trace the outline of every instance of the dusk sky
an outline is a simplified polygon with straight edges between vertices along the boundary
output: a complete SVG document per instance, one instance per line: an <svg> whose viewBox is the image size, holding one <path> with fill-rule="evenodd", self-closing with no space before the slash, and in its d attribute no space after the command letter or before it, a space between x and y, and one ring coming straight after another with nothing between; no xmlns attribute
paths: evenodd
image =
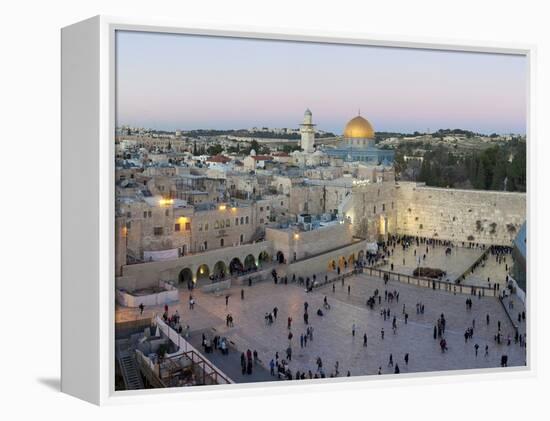
<svg viewBox="0 0 550 421"><path fill-rule="evenodd" d="M443 128L461 128L483 133L526 133L527 59L523 56L454 52L343 45L132 32L119 32L117 36L117 124L168 130L213 129L233 129L257 127L299 127L305 108L310 108L317 128L341 134L346 123L361 110L361 115L369 120L376 131L421 132Z"/></svg>

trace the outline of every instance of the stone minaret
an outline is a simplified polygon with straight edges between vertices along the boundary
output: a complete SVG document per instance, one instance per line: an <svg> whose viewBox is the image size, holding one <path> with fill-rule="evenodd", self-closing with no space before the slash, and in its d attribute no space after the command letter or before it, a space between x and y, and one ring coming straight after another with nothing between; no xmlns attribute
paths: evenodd
<svg viewBox="0 0 550 421"><path fill-rule="evenodd" d="M312 122L312 115L311 110L307 109L304 114L303 122L300 129L301 135L301 140L300 145L303 151L307 153L312 153L315 151L314 146L314 137L315 133L314 126L315 126Z"/></svg>

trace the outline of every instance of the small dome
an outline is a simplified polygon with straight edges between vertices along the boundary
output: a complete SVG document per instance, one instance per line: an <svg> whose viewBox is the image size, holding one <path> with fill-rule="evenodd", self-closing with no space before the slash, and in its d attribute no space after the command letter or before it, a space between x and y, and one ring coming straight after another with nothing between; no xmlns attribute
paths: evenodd
<svg viewBox="0 0 550 421"><path fill-rule="evenodd" d="M345 127L343 134L343 138L366 138L371 139L375 137L375 133L373 128L369 121L360 116L357 116L348 122Z"/></svg>
<svg viewBox="0 0 550 421"><path fill-rule="evenodd" d="M256 156L256 151L253 149L251 149L250 154L250 156Z"/></svg>
<svg viewBox="0 0 550 421"><path fill-rule="evenodd" d="M304 115L310 115L311 117L312 113L309 108L305 111Z"/></svg>

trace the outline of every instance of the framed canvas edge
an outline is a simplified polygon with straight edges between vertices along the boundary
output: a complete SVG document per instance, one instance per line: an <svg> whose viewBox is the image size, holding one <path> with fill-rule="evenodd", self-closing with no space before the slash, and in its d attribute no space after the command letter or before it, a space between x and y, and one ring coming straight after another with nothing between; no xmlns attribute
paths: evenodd
<svg viewBox="0 0 550 421"><path fill-rule="evenodd" d="M535 185L533 177L536 152L536 140L533 135L535 122L533 114L536 46L529 44L516 44L503 42L441 39L349 33L337 31L309 30L294 28L276 28L191 22L179 22L171 20L125 18L109 16L98 16L100 23L100 120L99 205L100 232L99 236L100 296L100 398L98 403L102 405L183 401L196 400L250 396L260 396L268 390L270 394L277 395L299 392L341 391L359 387L363 388L404 386L413 387L418 385L458 383L468 381L486 381L532 377L536 375L535 358L536 339L531 336L536 324L534 313L536 287L531 280L535 260L530 245L535 243L536 231L531 229L531 223L536 220L536 204L533 193ZM530 343L527 353L527 365L523 367L461 370L406 374L398 376L357 376L352 378L328 379L299 382L279 382L208 386L197 388L184 388L132 391L114 391L114 327L115 323L114 287L114 162L115 100L115 31L131 31L231 37L325 43L368 45L373 46L520 55L526 56L528 62L527 83L527 160L528 182L527 199L528 231L527 282L528 336Z"/></svg>

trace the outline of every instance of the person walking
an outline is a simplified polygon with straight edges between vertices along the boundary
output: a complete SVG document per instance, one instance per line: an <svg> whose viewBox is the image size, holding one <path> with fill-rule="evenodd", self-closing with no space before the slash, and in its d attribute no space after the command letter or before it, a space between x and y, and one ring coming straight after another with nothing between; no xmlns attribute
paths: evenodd
<svg viewBox="0 0 550 421"><path fill-rule="evenodd" d="M478 346L477 342L474 346L475 351L475 355L477 358L478 354L479 344Z"/></svg>
<svg viewBox="0 0 550 421"><path fill-rule="evenodd" d="M349 284L347 288L348 296L350 295L350 290L351 286Z"/></svg>
<svg viewBox="0 0 550 421"><path fill-rule="evenodd" d="M244 289L241 289L241 300L244 300Z"/></svg>
<svg viewBox="0 0 550 421"><path fill-rule="evenodd" d="M392 368L394 364L393 363L393 356L390 352L388 366L389 367L391 366Z"/></svg>
<svg viewBox="0 0 550 421"><path fill-rule="evenodd" d="M404 357L405 364L408 366L409 358L409 353L406 353Z"/></svg>
<svg viewBox="0 0 550 421"><path fill-rule="evenodd" d="M226 295L225 298L225 306L227 307L228 305L229 295Z"/></svg>
<svg viewBox="0 0 550 421"><path fill-rule="evenodd" d="M365 333L363 337L363 346L366 347L367 347L367 334Z"/></svg>
<svg viewBox="0 0 550 421"><path fill-rule="evenodd" d="M144 304L142 303L140 303L139 307L140 311L140 315L142 315L144 310Z"/></svg>
<svg viewBox="0 0 550 421"><path fill-rule="evenodd" d="M291 328L292 318L289 316L287 320L287 326L290 331Z"/></svg>
<svg viewBox="0 0 550 421"><path fill-rule="evenodd" d="M355 334L356 326L354 322L352 325L352 337L355 337Z"/></svg>

